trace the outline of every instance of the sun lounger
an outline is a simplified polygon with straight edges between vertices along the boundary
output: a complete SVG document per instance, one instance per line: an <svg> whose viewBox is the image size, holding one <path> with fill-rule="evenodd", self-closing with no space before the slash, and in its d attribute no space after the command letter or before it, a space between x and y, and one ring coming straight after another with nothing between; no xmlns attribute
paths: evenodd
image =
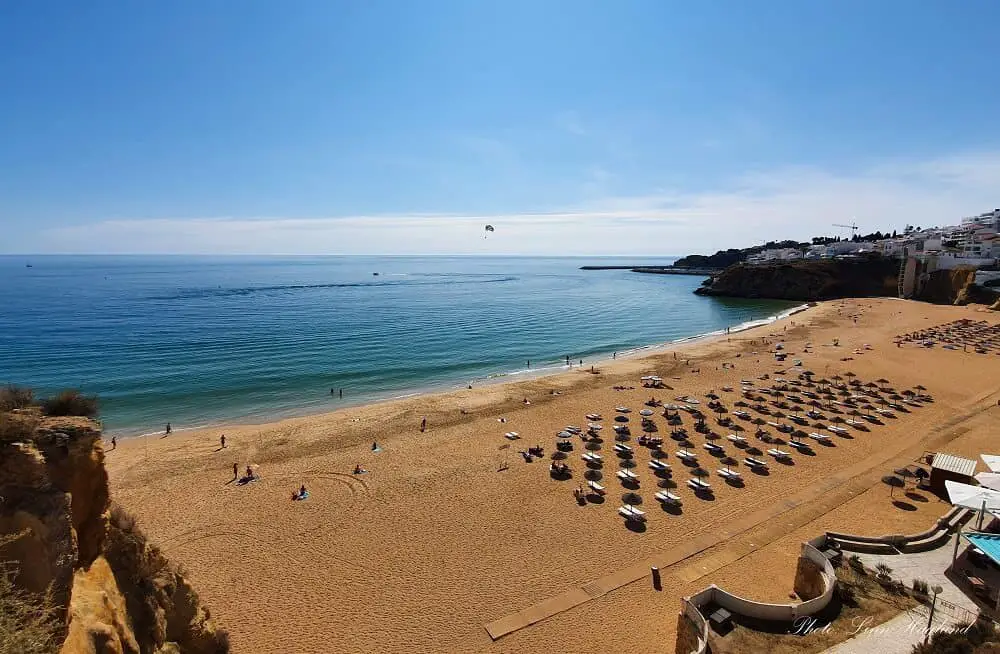
<svg viewBox="0 0 1000 654"><path fill-rule="evenodd" d="M516 432L507 432L505 435L506 438L510 440L516 440L520 438L519 434Z"/></svg>
<svg viewBox="0 0 1000 654"><path fill-rule="evenodd" d="M681 503L681 498L675 494L665 491L658 491L654 496L657 500L665 504L677 505Z"/></svg>
<svg viewBox="0 0 1000 654"><path fill-rule="evenodd" d="M711 489L711 485L697 478L692 478L687 481L687 485L692 488L696 491L703 491Z"/></svg>
<svg viewBox="0 0 1000 654"><path fill-rule="evenodd" d="M738 411L733 411L733 415L734 415L740 418L747 419L751 418L751 414L748 412L740 410L736 410Z"/></svg>
<svg viewBox="0 0 1000 654"><path fill-rule="evenodd" d="M848 430L838 426L834 425L829 425L831 426L827 426L827 430L839 435L847 434Z"/></svg>
<svg viewBox="0 0 1000 654"><path fill-rule="evenodd" d="M623 481L635 482L638 481L638 476L634 473L629 470L619 470L616 474L617 477Z"/></svg>
<svg viewBox="0 0 1000 654"><path fill-rule="evenodd" d="M793 447L797 449L810 449L809 443L802 441L791 439L788 442L789 446Z"/></svg>
<svg viewBox="0 0 1000 654"><path fill-rule="evenodd" d="M586 419L590 421L600 421L602 418L601 414L591 413L590 414L586 414Z"/></svg>
<svg viewBox="0 0 1000 654"><path fill-rule="evenodd" d="M620 413L630 413L631 409L627 407L621 406L619 406L615 408L615 410Z"/></svg>
<svg viewBox="0 0 1000 654"><path fill-rule="evenodd" d="M830 441L829 436L815 432L813 432L808 434L810 438L812 438L819 442L826 442Z"/></svg>
<svg viewBox="0 0 1000 654"><path fill-rule="evenodd" d="M630 446L622 444L615 444L613 448L615 452L620 453L626 453L630 454L633 453L633 449Z"/></svg>
<svg viewBox="0 0 1000 654"><path fill-rule="evenodd" d="M767 449L767 453L777 459L788 459L792 456L789 453L776 448Z"/></svg>
<svg viewBox="0 0 1000 654"><path fill-rule="evenodd" d="M622 505L617 512L628 520L641 521L645 521L645 513L633 506L629 505Z"/></svg>
<svg viewBox="0 0 1000 654"><path fill-rule="evenodd" d="M578 434L582 433L582 429L580 427L574 426L566 426L563 430L574 434Z"/></svg>
<svg viewBox="0 0 1000 654"><path fill-rule="evenodd" d="M607 492L604 486L595 481L588 481L588 485L591 490L595 493L599 495L603 495Z"/></svg>
<svg viewBox="0 0 1000 654"><path fill-rule="evenodd" d="M737 480L742 478L739 472L727 468L717 469L717 474L725 479L730 480Z"/></svg>
<svg viewBox="0 0 1000 654"><path fill-rule="evenodd" d="M684 450L679 450L674 454L679 458L685 460L692 460L697 458L697 454Z"/></svg>
<svg viewBox="0 0 1000 654"><path fill-rule="evenodd" d="M703 448L710 452L716 452L721 451L724 449L717 444L711 443L704 443Z"/></svg>
<svg viewBox="0 0 1000 654"><path fill-rule="evenodd" d="M648 464L649 468L655 471L667 471L671 470L670 465L657 460L651 460Z"/></svg>
<svg viewBox="0 0 1000 654"><path fill-rule="evenodd" d="M598 463L602 462L602 457L598 454L589 452L582 455L581 458L585 461L589 463Z"/></svg>
<svg viewBox="0 0 1000 654"><path fill-rule="evenodd" d="M768 466L767 462L762 460L751 457L746 457L743 462L748 466L754 468L767 468Z"/></svg>
<svg viewBox="0 0 1000 654"><path fill-rule="evenodd" d="M734 434L728 434L727 439L734 443L739 444L747 444L747 438Z"/></svg>

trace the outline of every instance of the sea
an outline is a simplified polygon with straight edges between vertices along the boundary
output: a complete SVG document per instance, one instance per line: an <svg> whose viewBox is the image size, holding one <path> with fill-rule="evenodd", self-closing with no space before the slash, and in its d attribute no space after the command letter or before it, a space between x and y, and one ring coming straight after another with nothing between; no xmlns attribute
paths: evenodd
<svg viewBox="0 0 1000 654"><path fill-rule="evenodd" d="M611 356L771 319L794 306L787 302L700 297L693 294L704 278L695 276L640 274L625 270L581 271L583 265L667 265L674 258L319 256L0 256L0 382L33 387L40 397L69 387L100 396L102 420L108 433L124 436L161 432L168 421L176 431L228 423L265 422L291 416L329 411L347 406L564 370L567 360L588 365Z"/></svg>

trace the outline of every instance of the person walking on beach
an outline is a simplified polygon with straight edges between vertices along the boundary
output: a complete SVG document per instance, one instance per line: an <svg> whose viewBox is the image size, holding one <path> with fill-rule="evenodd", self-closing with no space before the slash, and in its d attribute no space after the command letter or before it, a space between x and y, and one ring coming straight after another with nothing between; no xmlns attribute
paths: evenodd
<svg viewBox="0 0 1000 654"><path fill-rule="evenodd" d="M530 360L527 360L527 368L531 369L530 368Z"/></svg>
<svg viewBox="0 0 1000 654"><path fill-rule="evenodd" d="M617 353L618 352L613 352L613 359L616 359Z"/></svg>
<svg viewBox="0 0 1000 654"><path fill-rule="evenodd" d="M111 441L112 446L112 450L116 449L117 444L116 441L116 437L114 436L112 436Z"/></svg>
<svg viewBox="0 0 1000 654"><path fill-rule="evenodd" d="M343 397L343 388L339 389L339 398L342 399Z"/></svg>
<svg viewBox="0 0 1000 654"><path fill-rule="evenodd" d="M170 435L172 430L171 425L169 422L166 425L165 431L165 435Z"/></svg>
<svg viewBox="0 0 1000 654"><path fill-rule="evenodd" d="M224 434L223 433L220 437L220 444L222 450L226 447L226 438Z"/></svg>
<svg viewBox="0 0 1000 654"><path fill-rule="evenodd" d="M426 417L423 417L421 422L420 431L423 432L426 430L426 425L427 421Z"/></svg>
<svg viewBox="0 0 1000 654"><path fill-rule="evenodd" d="M233 466L233 480L236 480L238 477L238 463L234 461Z"/></svg>

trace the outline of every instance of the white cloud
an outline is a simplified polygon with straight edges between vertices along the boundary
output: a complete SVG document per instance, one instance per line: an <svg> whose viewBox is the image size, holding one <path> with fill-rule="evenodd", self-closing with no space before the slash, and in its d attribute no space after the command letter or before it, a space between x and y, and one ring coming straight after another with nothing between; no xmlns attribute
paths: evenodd
<svg viewBox="0 0 1000 654"><path fill-rule="evenodd" d="M745 246L768 240L838 234L832 224L856 221L864 232L900 228L906 224L929 225L955 223L961 217L997 207L1000 187L1000 152L953 155L930 160L884 162L852 175L835 174L816 168L791 168L746 174L722 188L700 194L667 189L640 196L607 198L561 211L450 215L428 214L299 218L169 218L102 221L87 225L44 230L21 251L117 253L484 254L679 254ZM484 224L493 224L497 230L484 240ZM480 144L485 152L496 152L491 144Z"/></svg>

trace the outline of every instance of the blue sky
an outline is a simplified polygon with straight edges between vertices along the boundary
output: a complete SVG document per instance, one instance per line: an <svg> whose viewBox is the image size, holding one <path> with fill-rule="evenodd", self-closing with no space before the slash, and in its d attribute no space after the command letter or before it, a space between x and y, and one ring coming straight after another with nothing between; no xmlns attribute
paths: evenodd
<svg viewBox="0 0 1000 654"><path fill-rule="evenodd" d="M312 1L35 2L0 3L0 252L87 252L672 254L748 245L761 240L837 232L829 223L855 220L865 229L950 223L963 215L1000 206L1000 79L995 48L1000 3L989 0L700 2L553 0ZM498 228L487 242L479 237L487 221Z"/></svg>

